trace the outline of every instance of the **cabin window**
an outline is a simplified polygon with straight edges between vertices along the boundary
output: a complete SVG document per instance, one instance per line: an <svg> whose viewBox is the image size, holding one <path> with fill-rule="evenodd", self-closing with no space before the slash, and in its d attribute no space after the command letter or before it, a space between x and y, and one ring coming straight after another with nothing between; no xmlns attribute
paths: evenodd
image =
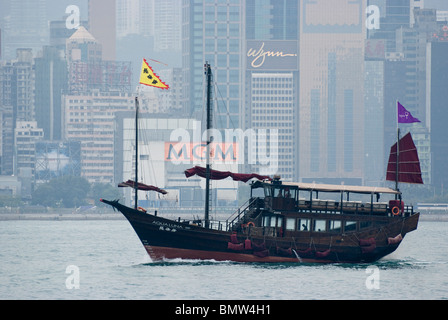
<svg viewBox="0 0 448 320"><path fill-rule="evenodd" d="M284 190L281 188L275 188L274 191L274 196L277 197L284 197Z"/></svg>
<svg viewBox="0 0 448 320"><path fill-rule="evenodd" d="M266 187L264 188L265 192L265 196L267 197L271 197L273 196L272 193L273 189L269 187Z"/></svg>
<svg viewBox="0 0 448 320"><path fill-rule="evenodd" d="M345 221L345 225L344 230L345 232L350 231L355 231L356 229L356 221Z"/></svg>
<svg viewBox="0 0 448 320"><path fill-rule="evenodd" d="M286 230L293 231L295 230L295 219L293 218L287 218L286 221Z"/></svg>
<svg viewBox="0 0 448 320"><path fill-rule="evenodd" d="M263 198L265 195L263 189L259 188L254 188L256 189L252 189L252 197L256 198L254 197Z"/></svg>
<svg viewBox="0 0 448 320"><path fill-rule="evenodd" d="M277 227L282 227L283 225L283 217L279 216L278 218L277 216Z"/></svg>
<svg viewBox="0 0 448 320"><path fill-rule="evenodd" d="M283 219L283 217L279 216L263 216L263 220L262 223L263 227L282 227Z"/></svg>
<svg viewBox="0 0 448 320"><path fill-rule="evenodd" d="M263 225L262 223L263 227L271 226L270 225L271 221L271 217L269 216L263 216Z"/></svg>
<svg viewBox="0 0 448 320"><path fill-rule="evenodd" d="M318 232L322 232L326 231L326 220L314 220L314 227L313 231Z"/></svg>
<svg viewBox="0 0 448 320"><path fill-rule="evenodd" d="M271 216L270 227L276 227L276 218L274 215L272 218Z"/></svg>
<svg viewBox="0 0 448 320"><path fill-rule="evenodd" d="M341 232L341 221L339 220L330 220L329 223L329 232Z"/></svg>
<svg viewBox="0 0 448 320"><path fill-rule="evenodd" d="M310 229L310 219L297 219L297 230L300 231L309 231Z"/></svg>

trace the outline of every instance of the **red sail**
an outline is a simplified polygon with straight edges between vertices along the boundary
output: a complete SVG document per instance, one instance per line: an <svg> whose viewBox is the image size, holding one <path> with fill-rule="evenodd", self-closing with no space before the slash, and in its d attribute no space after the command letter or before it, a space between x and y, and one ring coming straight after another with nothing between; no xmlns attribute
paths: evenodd
<svg viewBox="0 0 448 320"><path fill-rule="evenodd" d="M408 133L400 140L399 151L399 167L398 182L412 183L419 184L423 184L421 173L420 164L417 149L414 143L410 133ZM391 148L391 150L387 170L386 180L391 181L396 181L396 176L397 148L397 144L395 143Z"/></svg>
<svg viewBox="0 0 448 320"><path fill-rule="evenodd" d="M268 181L272 179L268 176L264 176L256 174L245 174L233 173L229 171L224 171L210 170L210 179L215 180L221 180L230 177L236 181L241 181L246 182L253 178L261 180L267 179ZM206 168L204 168L199 166L195 166L195 167L185 170L185 174L187 178L192 176L197 175L204 178L206 177Z"/></svg>
<svg viewBox="0 0 448 320"><path fill-rule="evenodd" d="M164 190L154 186L148 185L141 183L137 183L137 186L138 190L149 191L155 191L163 194L167 194L167 191ZM131 180L127 180L129 181L123 182L118 184L118 187L129 187L134 188L135 184L135 182Z"/></svg>

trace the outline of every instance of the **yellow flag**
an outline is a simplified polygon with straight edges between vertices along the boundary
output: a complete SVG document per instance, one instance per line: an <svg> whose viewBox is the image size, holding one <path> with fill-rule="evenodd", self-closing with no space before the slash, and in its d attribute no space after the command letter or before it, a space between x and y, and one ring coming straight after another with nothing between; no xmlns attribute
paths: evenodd
<svg viewBox="0 0 448 320"><path fill-rule="evenodd" d="M151 86L163 89L167 89L170 87L162 81L160 79L154 72L145 59L143 59L141 74L140 79L140 84L145 84L143 85Z"/></svg>

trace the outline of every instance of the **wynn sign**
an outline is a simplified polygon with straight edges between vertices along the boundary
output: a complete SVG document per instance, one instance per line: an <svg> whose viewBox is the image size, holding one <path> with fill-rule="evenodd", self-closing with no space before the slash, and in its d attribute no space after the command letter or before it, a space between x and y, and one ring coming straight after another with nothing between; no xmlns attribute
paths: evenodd
<svg viewBox="0 0 448 320"><path fill-rule="evenodd" d="M273 70L278 71L283 70L294 71L298 70L298 41L277 41L273 40L269 41L263 41L251 40L247 42L247 69L252 70Z"/></svg>

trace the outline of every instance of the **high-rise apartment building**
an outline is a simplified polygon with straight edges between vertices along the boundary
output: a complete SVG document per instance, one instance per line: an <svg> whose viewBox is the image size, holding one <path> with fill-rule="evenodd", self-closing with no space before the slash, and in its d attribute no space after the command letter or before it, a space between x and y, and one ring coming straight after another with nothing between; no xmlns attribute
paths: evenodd
<svg viewBox="0 0 448 320"><path fill-rule="evenodd" d="M34 67L32 49L17 49L16 53L17 57L15 60L5 61L0 64L0 85L2 88L0 91L0 106L3 120L2 127L2 163L1 174L16 174L15 170L17 166L14 167L14 157L16 153L14 141L16 124L19 121L34 121L35 115L35 71Z"/></svg>
<svg viewBox="0 0 448 320"><path fill-rule="evenodd" d="M39 128L36 121L17 121L15 131L15 140L14 142L16 154L16 166L15 171L19 173L21 169L25 169L31 170L31 174L34 175L35 159L35 143L38 141L43 139L44 134L43 129Z"/></svg>
<svg viewBox="0 0 448 320"><path fill-rule="evenodd" d="M112 90L118 90L130 92L132 75L131 63L126 61L117 61L103 60L103 54L104 48L82 25L66 42L66 54L69 74L68 75L68 91L81 93L86 92L92 89L97 89L105 91Z"/></svg>
<svg viewBox="0 0 448 320"><path fill-rule="evenodd" d="M15 77L13 99L15 100L13 103L15 110L15 121L33 121L35 116L34 103L34 90L35 76L33 56L31 49L17 49L17 59L14 63Z"/></svg>
<svg viewBox="0 0 448 320"><path fill-rule="evenodd" d="M63 99L64 111L64 139L72 141L80 141L81 145L81 176L85 177L90 183L114 183L114 125L115 113L119 111L126 111L134 109L134 100L130 93L126 93L115 91L106 92L97 90L90 90L92 91L76 94L64 95Z"/></svg>

